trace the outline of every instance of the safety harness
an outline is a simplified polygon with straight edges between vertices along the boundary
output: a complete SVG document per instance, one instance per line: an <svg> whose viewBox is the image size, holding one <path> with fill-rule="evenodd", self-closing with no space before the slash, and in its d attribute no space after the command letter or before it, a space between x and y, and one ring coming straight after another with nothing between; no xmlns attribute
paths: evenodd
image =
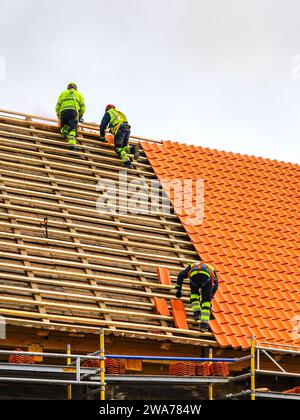
<svg viewBox="0 0 300 420"><path fill-rule="evenodd" d="M128 124L128 122L126 116L121 112L117 110L112 108L107 112L109 113L111 118L110 123L110 130L113 135L117 135L116 134L119 130L121 125L124 124Z"/></svg>
<svg viewBox="0 0 300 420"><path fill-rule="evenodd" d="M211 279L213 286L215 282L215 273L213 267L209 266L208 264L202 263L197 263L192 265L190 270L189 273L189 278L192 279L192 277L193 277L198 274L203 274L207 276Z"/></svg>

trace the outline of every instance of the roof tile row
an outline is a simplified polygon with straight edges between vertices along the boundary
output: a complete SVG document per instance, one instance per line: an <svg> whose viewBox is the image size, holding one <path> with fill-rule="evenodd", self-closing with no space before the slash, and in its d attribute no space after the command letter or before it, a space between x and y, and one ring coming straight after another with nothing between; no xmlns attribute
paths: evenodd
<svg viewBox="0 0 300 420"><path fill-rule="evenodd" d="M185 203L184 212L179 206L178 196L171 189L169 196L182 223L200 256L205 260L214 264L220 275L220 289L215 298L213 306L215 320L211 321L211 328L221 346L231 346L235 348L249 348L251 335L255 335L257 339L277 343L292 344L299 343L299 334L295 334L295 321L300 314L300 298L299 261L300 239L299 231L300 175L299 165L207 149L167 141L162 144L143 143L144 150L159 179L166 188L171 180L189 181L186 190L189 196L194 196L192 202ZM196 203L196 181L203 179L205 183L205 216L204 220L193 217L201 204L201 199Z"/></svg>

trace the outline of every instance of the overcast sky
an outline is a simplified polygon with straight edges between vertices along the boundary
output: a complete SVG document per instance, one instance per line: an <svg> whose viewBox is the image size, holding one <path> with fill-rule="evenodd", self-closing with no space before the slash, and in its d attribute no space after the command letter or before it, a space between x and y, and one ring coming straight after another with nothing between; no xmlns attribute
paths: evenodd
<svg viewBox="0 0 300 420"><path fill-rule="evenodd" d="M48 0L1 0L0 27L0 107L55 118L55 105L59 94L69 81L76 81L85 98L87 107L86 121L100 122L106 103L114 103L129 117L133 134L151 138L179 141L213 148L300 163L300 0L89 0L85 1L71 0L52 1Z"/></svg>

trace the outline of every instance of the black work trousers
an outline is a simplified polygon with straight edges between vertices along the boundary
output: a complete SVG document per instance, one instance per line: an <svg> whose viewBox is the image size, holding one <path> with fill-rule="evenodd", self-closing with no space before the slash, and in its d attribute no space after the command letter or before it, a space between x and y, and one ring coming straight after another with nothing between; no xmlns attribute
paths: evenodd
<svg viewBox="0 0 300 420"><path fill-rule="evenodd" d="M213 297L213 287L211 278L204 274L197 274L190 278L191 297L191 301L192 309L195 315L199 315L201 311L201 316L200 320L201 324L208 324L210 320L211 316L211 304ZM200 293L201 295L201 303L200 300Z"/></svg>
<svg viewBox="0 0 300 420"><path fill-rule="evenodd" d="M127 147L128 145L131 132L131 127L126 123L122 123L118 131L115 135L115 141L114 139L115 145L115 150L117 154L120 154L121 150L120 149L128 148Z"/></svg>
<svg viewBox="0 0 300 420"><path fill-rule="evenodd" d="M200 291L201 293L202 302L211 302L213 297L213 287L211 278L206 275L202 274L198 274L194 276L190 279L191 296L192 295L198 295L200 299Z"/></svg>
<svg viewBox="0 0 300 420"><path fill-rule="evenodd" d="M76 130L77 132L78 124L78 116L76 111L74 110L66 110L61 112L61 123L62 127L66 125L69 126L70 130L71 131Z"/></svg>

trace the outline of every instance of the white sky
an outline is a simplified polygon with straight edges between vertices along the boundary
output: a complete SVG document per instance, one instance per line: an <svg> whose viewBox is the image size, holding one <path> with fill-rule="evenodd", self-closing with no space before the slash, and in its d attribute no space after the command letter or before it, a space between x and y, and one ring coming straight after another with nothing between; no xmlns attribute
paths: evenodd
<svg viewBox="0 0 300 420"><path fill-rule="evenodd" d="M86 100L87 110L84 120L99 122L103 115L106 104L115 103L129 118L134 134L146 137L184 142L197 145L300 163L300 64L300 6L300 0L89 0L85 1L71 0L52 1L48 0L1 0L0 27L0 107L7 109L53 117L57 97L69 81L76 81Z"/></svg>

